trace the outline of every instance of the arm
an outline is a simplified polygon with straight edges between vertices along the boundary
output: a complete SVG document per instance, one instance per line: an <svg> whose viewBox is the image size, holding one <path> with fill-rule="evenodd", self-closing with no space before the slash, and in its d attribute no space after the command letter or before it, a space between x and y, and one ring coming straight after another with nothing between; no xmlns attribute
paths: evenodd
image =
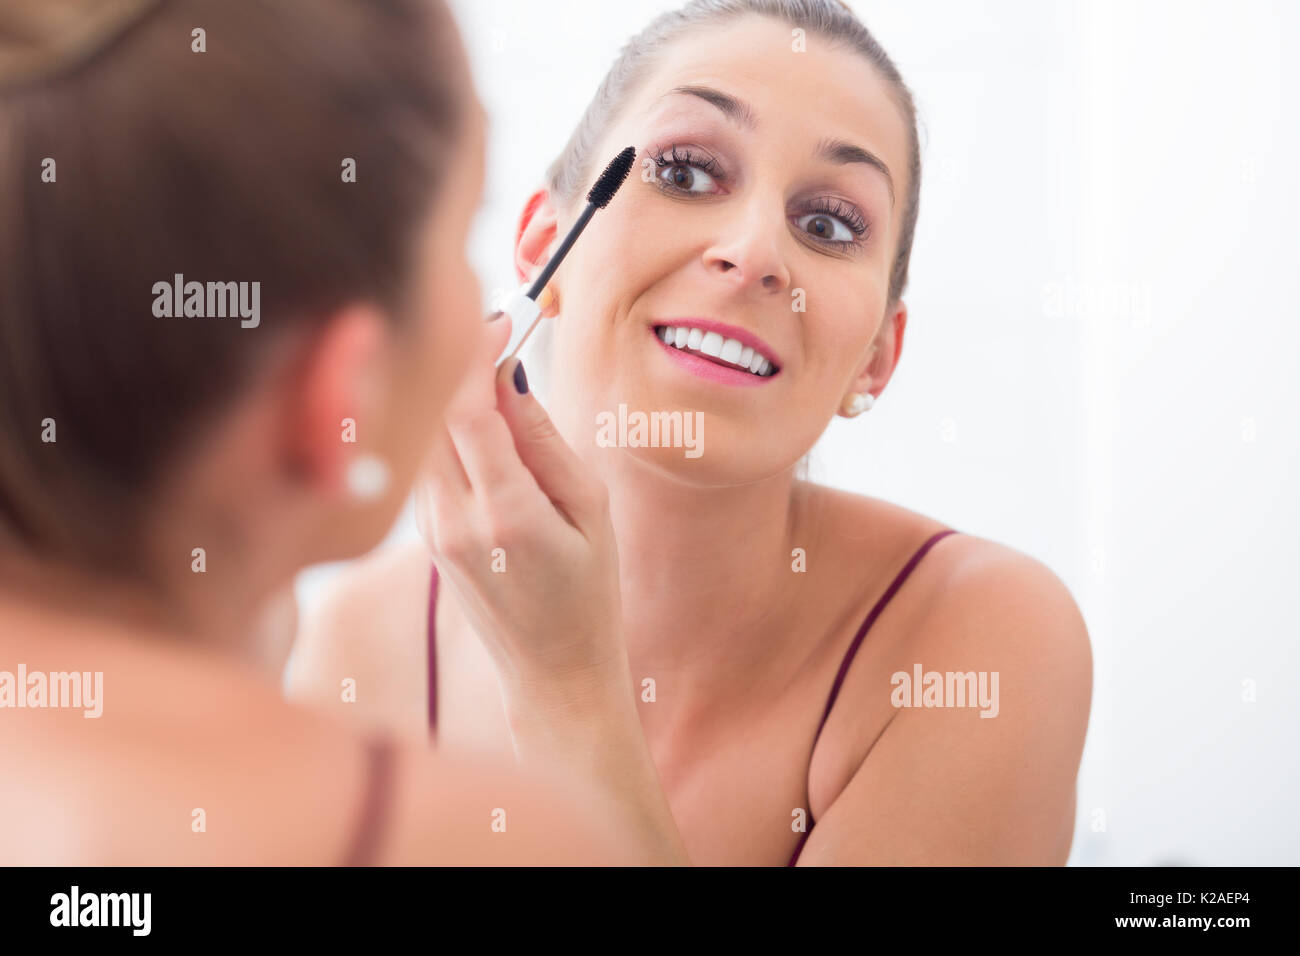
<svg viewBox="0 0 1300 956"><path fill-rule="evenodd" d="M425 480L416 496L417 521L437 561L441 581L454 591L469 623L494 663L518 762L526 768L557 770L587 789L589 802L607 809L619 827L626 863L685 864L689 862L641 728L623 633L618 557L605 487L566 443L534 395L515 386L515 362L491 365L499 345L489 335L481 372L467 377L436 433ZM502 337L510 327L499 319L494 334Z"/></svg>
<svg viewBox="0 0 1300 956"><path fill-rule="evenodd" d="M425 633L430 567L426 548L418 543L381 549L347 567L332 583L322 601L304 615L284 682L287 697L330 713L355 725L399 730L421 736L427 734L427 696ZM354 700L344 701L343 680L352 679Z"/></svg>
<svg viewBox="0 0 1300 956"><path fill-rule="evenodd" d="M942 598L919 622L915 659L927 671L998 671L998 716L979 717L980 708L901 707L847 785L816 822L799 863L819 865L1064 865L1073 835L1076 778L1087 725L1091 695L1091 652L1084 622L1068 591L1050 570L1024 556L1013 553L955 573Z"/></svg>
<svg viewBox="0 0 1300 956"><path fill-rule="evenodd" d="M503 680L502 690L516 755L524 769L548 768L578 783L607 808L627 863L646 865L691 865L657 772L636 709L633 682L625 656L615 663L559 684L550 678Z"/></svg>

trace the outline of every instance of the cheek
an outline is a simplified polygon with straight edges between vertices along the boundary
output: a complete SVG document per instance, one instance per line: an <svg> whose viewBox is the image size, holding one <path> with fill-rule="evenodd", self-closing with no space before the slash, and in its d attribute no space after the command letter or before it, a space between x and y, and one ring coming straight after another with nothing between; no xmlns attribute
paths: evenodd
<svg viewBox="0 0 1300 956"><path fill-rule="evenodd" d="M631 208L624 206L597 213L560 269L560 317L554 334L556 346L564 350L556 356L559 363L585 361L584 356L599 355L618 322L622 322L644 292L668 272L666 251L661 241L650 239L665 234L640 222Z"/></svg>
<svg viewBox="0 0 1300 956"><path fill-rule="evenodd" d="M807 295L807 312L804 317L810 352L817 354L820 361L838 365L851 365L868 348L879 327L884 307L883 291L870 282L849 282L838 276L810 288Z"/></svg>
<svg viewBox="0 0 1300 956"><path fill-rule="evenodd" d="M584 233L575 252L581 254L583 282L596 298L607 301L619 299L635 292L646 284L647 276L664 257L665 248L671 247L663 238L670 235L657 220L646 217L635 203L600 212Z"/></svg>

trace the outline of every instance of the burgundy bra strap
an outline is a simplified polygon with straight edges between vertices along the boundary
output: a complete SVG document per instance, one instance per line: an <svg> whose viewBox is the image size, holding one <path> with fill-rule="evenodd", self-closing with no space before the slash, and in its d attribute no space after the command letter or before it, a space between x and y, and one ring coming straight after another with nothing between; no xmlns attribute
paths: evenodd
<svg viewBox="0 0 1300 956"><path fill-rule="evenodd" d="M344 866L368 866L373 864L381 843L385 819L388 809L392 802L392 787L395 746L390 738L380 735L366 741L367 768L364 800L352 843L345 857Z"/></svg>
<svg viewBox="0 0 1300 956"><path fill-rule="evenodd" d="M811 824L801 835L797 845L790 859L786 865L788 867L792 867L797 865L797 860L811 832Z"/></svg>
<svg viewBox="0 0 1300 956"><path fill-rule="evenodd" d="M432 565L427 624L428 720L431 736L435 733L437 721L437 686L436 635L436 607L439 577L436 565Z"/></svg>
<svg viewBox="0 0 1300 956"><path fill-rule="evenodd" d="M873 624L932 546L945 536L956 533L954 529L945 529L931 536L916 552L898 574L865 619L843 659L836 676L814 741L814 745L831 712L848 670L861 644Z"/></svg>
<svg viewBox="0 0 1300 956"><path fill-rule="evenodd" d="M945 536L957 533L954 529L945 529L933 535L923 543L897 575L865 619L843 658L831 690L813 742L814 748L828 719L850 666L868 631L931 547ZM808 815L809 822L787 866L794 866L815 823L810 809Z"/></svg>

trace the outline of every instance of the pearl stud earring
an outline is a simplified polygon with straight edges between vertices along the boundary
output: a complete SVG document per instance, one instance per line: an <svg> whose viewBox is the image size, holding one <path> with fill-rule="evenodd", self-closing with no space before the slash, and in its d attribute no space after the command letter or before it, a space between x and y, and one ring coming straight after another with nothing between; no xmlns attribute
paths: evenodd
<svg viewBox="0 0 1300 956"><path fill-rule="evenodd" d="M350 495L358 501L372 501L381 497L387 491L390 480L390 473L387 465L381 458L370 454L360 454L348 464L345 481Z"/></svg>
<svg viewBox="0 0 1300 956"><path fill-rule="evenodd" d="M854 417L873 408L876 399L870 393L862 392L855 392L849 394L842 403L841 410L848 417Z"/></svg>

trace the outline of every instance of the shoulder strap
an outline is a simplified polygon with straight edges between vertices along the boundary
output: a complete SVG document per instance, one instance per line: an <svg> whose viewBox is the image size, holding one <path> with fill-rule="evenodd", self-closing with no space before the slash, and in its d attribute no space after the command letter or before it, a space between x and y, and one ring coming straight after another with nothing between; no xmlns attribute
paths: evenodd
<svg viewBox="0 0 1300 956"><path fill-rule="evenodd" d="M932 546L945 536L957 533L954 529L945 529L933 535L922 544L896 576L888 588L868 614L843 658L827 701L817 733L818 737L828 718L850 666L867 633L876 620Z"/></svg>
<svg viewBox="0 0 1300 956"><path fill-rule="evenodd" d="M848 670L858 650L871 627L932 546L946 536L957 533L954 529L944 529L934 534L921 545L895 577L888 588L866 617L843 658L830 692L813 743L814 749L840 691ZM794 866L815 822L809 809L809 826L801 837L787 866Z"/></svg>
<svg viewBox="0 0 1300 956"><path fill-rule="evenodd" d="M428 720L431 737L436 729L437 719L437 687L436 634L436 605L438 593L439 577L436 565L432 565L428 610L427 628Z"/></svg>

